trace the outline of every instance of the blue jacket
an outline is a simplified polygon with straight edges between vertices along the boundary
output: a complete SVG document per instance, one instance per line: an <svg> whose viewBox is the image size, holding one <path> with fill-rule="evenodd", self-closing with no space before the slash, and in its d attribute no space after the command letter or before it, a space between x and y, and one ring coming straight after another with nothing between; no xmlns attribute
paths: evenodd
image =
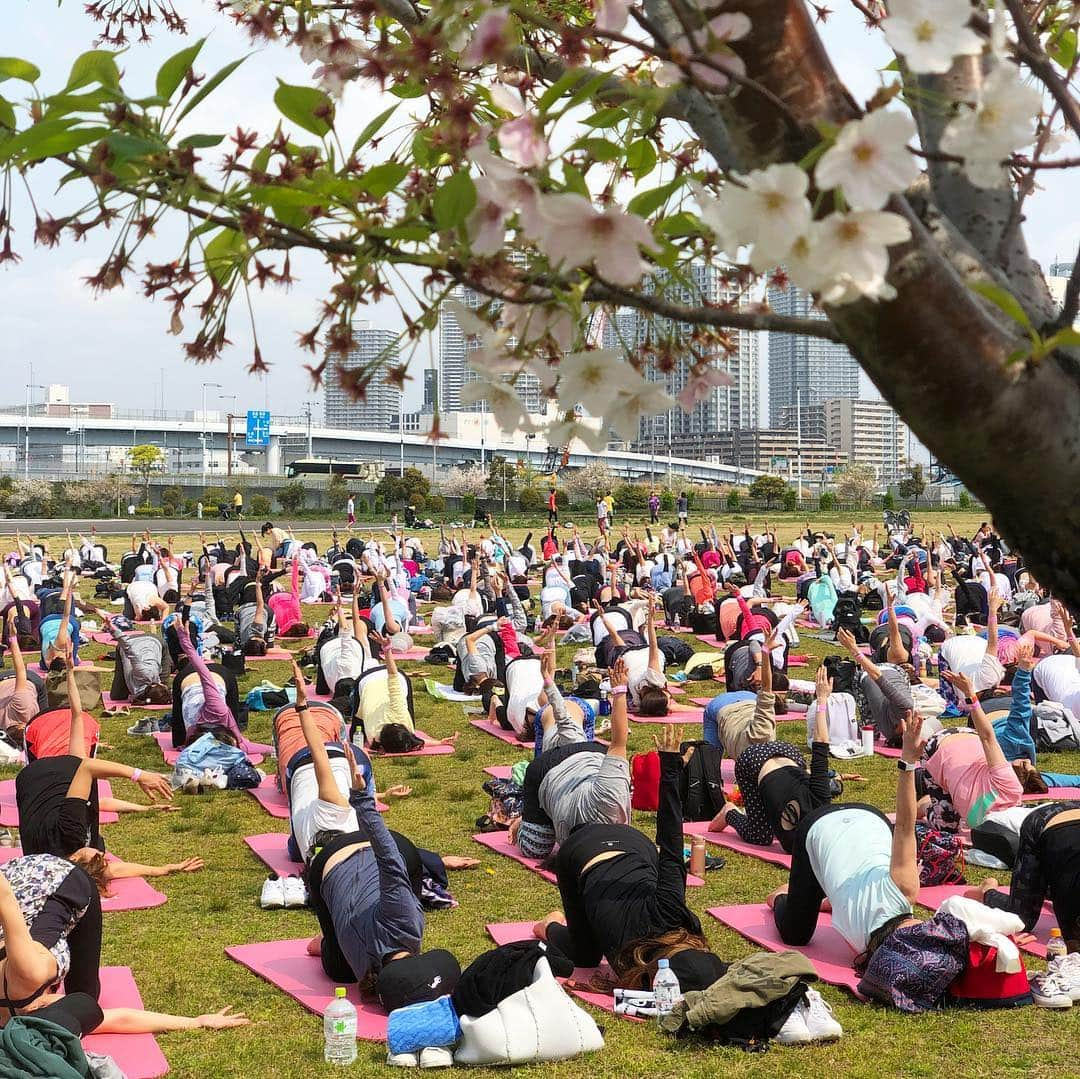
<svg viewBox="0 0 1080 1079"><path fill-rule="evenodd" d="M1031 721L1033 709L1031 693L1032 672L1016 668L1012 683L1012 703L1008 716L993 723L994 733L1007 761L1011 761L1021 758L1026 758L1034 764L1036 760L1036 746L1031 734Z"/></svg>

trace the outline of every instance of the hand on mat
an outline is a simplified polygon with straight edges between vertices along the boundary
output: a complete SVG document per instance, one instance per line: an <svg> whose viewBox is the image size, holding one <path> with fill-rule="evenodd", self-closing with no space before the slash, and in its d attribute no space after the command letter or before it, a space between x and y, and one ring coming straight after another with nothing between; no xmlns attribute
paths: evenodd
<svg viewBox="0 0 1080 1079"><path fill-rule="evenodd" d="M533 935L538 939L546 941L549 928L552 924L557 924L566 925L566 920L564 914L560 911L552 911L540 921L535 924L533 928Z"/></svg>
<svg viewBox="0 0 1080 1079"><path fill-rule="evenodd" d="M654 734L653 739L656 749L661 753L679 753L682 740L683 727L670 725L664 727L659 738Z"/></svg>
<svg viewBox="0 0 1080 1079"><path fill-rule="evenodd" d="M454 871L467 870L479 867L480 863L479 859L461 856L454 856L444 856L442 860L444 867L448 870Z"/></svg>
<svg viewBox="0 0 1080 1079"><path fill-rule="evenodd" d="M174 795L168 777L158 773L144 771L138 778L133 780L147 796L156 802L160 799L171 802Z"/></svg>
<svg viewBox="0 0 1080 1079"><path fill-rule="evenodd" d="M195 1020L199 1028L206 1029L219 1030L249 1025L251 1021L242 1013L232 1013L232 1006L227 1006L219 1011L198 1016Z"/></svg>
<svg viewBox="0 0 1080 1079"><path fill-rule="evenodd" d="M403 798L409 796L412 792L412 788L402 784L396 784L386 789L383 794L388 797L392 797Z"/></svg>
<svg viewBox="0 0 1080 1079"><path fill-rule="evenodd" d="M147 812L164 812L171 813L180 811L180 806L173 802L156 802L148 804L137 804L131 803L136 807L130 811L142 813Z"/></svg>
<svg viewBox="0 0 1080 1079"><path fill-rule="evenodd" d="M306 947L306 951L308 955L317 957L321 955L322 935L320 934L310 939Z"/></svg>
<svg viewBox="0 0 1080 1079"><path fill-rule="evenodd" d="M454 732L453 734L442 739L429 743L435 745L454 745L459 738L460 732Z"/></svg>
<svg viewBox="0 0 1080 1079"><path fill-rule="evenodd" d="M777 898L783 895L786 895L788 891L788 885L783 885L775 891L767 896L765 901L766 905L769 909L773 909Z"/></svg>
<svg viewBox="0 0 1080 1079"><path fill-rule="evenodd" d="M175 873L189 873L201 871L205 867L205 863L203 859L198 857L192 857L178 863L169 863L162 866L163 875L169 875Z"/></svg>
<svg viewBox="0 0 1080 1079"><path fill-rule="evenodd" d="M857 773L839 773L838 778L843 782L866 782L868 778Z"/></svg>

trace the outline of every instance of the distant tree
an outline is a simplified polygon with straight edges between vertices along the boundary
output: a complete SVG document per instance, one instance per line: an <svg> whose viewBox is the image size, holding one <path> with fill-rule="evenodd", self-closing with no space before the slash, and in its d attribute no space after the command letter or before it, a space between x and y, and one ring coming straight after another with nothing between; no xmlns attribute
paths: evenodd
<svg viewBox="0 0 1080 1079"><path fill-rule="evenodd" d="M307 493L304 483L298 480L287 484L280 488L277 494L277 501L284 512L291 514L296 514L302 509L306 501Z"/></svg>
<svg viewBox="0 0 1080 1079"><path fill-rule="evenodd" d="M383 498L386 506L392 507L396 504L414 505L419 508L423 506L430 491L430 483L426 476L418 469L410 467L405 469L402 476L386 473L376 486L375 494Z"/></svg>
<svg viewBox="0 0 1080 1079"><path fill-rule="evenodd" d="M794 489L789 487L785 489L782 498L783 509L789 512L793 512L798 509L799 495Z"/></svg>
<svg viewBox="0 0 1080 1079"><path fill-rule="evenodd" d="M785 492L789 489L787 483L780 477L768 474L757 477L750 486L748 493L751 499L765 502L768 508L772 506L773 502L780 501L785 497Z"/></svg>
<svg viewBox="0 0 1080 1079"><path fill-rule="evenodd" d="M905 474L898 483L898 492L903 499L912 499L917 506L919 499L925 490L927 485L922 464L913 464L908 466Z"/></svg>
<svg viewBox="0 0 1080 1079"><path fill-rule="evenodd" d="M966 490L962 490L959 494L958 499L958 507L962 510L970 510L972 506L972 499L970 495Z"/></svg>
<svg viewBox="0 0 1080 1079"><path fill-rule="evenodd" d="M885 492L882 498L882 511L891 511L895 510L895 500L891 492Z"/></svg>
<svg viewBox="0 0 1080 1079"><path fill-rule="evenodd" d="M874 471L870 466L854 464L847 467L835 475L837 496L842 502L860 505L867 503L872 496L877 486L877 480Z"/></svg>
<svg viewBox="0 0 1080 1079"><path fill-rule="evenodd" d="M330 506L336 508L344 507L351 492L350 485L344 476L335 473L331 475L327 489L327 496Z"/></svg>
<svg viewBox="0 0 1080 1079"><path fill-rule="evenodd" d="M516 498L516 485L517 479L516 466L503 455L495 455L490 460L485 486L487 495L496 501L505 499L508 503Z"/></svg>
<svg viewBox="0 0 1080 1079"><path fill-rule="evenodd" d="M835 509L836 499L836 495L831 491L823 491L819 497L819 510L824 511L829 511Z"/></svg>
<svg viewBox="0 0 1080 1079"><path fill-rule="evenodd" d="M52 495L52 486L48 481L39 479L20 479L13 482L7 500L8 510L17 515L47 516L49 514Z"/></svg>
<svg viewBox="0 0 1080 1079"><path fill-rule="evenodd" d="M623 514L635 513L641 513L647 510L648 492L647 488L634 484L623 484L615 489L614 494L616 508Z"/></svg>
<svg viewBox="0 0 1080 1079"><path fill-rule="evenodd" d="M164 455L160 447L152 444L138 444L127 450L128 462L133 472L142 477L144 484L144 503L149 505L149 485L151 473L160 469L164 459Z"/></svg>
<svg viewBox="0 0 1080 1079"><path fill-rule="evenodd" d="M565 485L571 494L581 498L594 500L611 492L615 484L613 475L607 464L601 460L593 460L582 467L566 474L564 481Z"/></svg>
<svg viewBox="0 0 1080 1079"><path fill-rule="evenodd" d="M486 488L486 477L483 470L477 466L462 468L457 467L450 469L441 486L445 494L454 497L475 496L483 494Z"/></svg>
<svg viewBox="0 0 1080 1079"><path fill-rule="evenodd" d="M727 493L726 506L729 511L736 512L741 508L741 495L738 489L733 488Z"/></svg>
<svg viewBox="0 0 1080 1079"><path fill-rule="evenodd" d="M253 494L250 500L250 512L253 517L258 518L268 518L272 510L272 503L269 497L262 494Z"/></svg>
<svg viewBox="0 0 1080 1079"><path fill-rule="evenodd" d="M540 512L545 507L545 498L536 487L526 487L521 489L518 495L518 505L520 510L525 513L532 514Z"/></svg>

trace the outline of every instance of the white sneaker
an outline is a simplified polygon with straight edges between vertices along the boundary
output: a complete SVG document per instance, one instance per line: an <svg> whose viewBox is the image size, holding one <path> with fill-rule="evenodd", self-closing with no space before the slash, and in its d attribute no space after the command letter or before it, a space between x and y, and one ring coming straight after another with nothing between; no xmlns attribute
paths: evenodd
<svg viewBox="0 0 1080 1079"><path fill-rule="evenodd" d="M387 1065L393 1067L416 1068L419 1066L419 1054L415 1053L388 1053L386 1061Z"/></svg>
<svg viewBox="0 0 1080 1079"><path fill-rule="evenodd" d="M261 908L266 910L279 909L284 909L286 905L286 896L283 880L276 877L268 877L264 882L261 892L260 901Z"/></svg>
<svg viewBox="0 0 1080 1079"><path fill-rule="evenodd" d="M1038 1007L1050 1009L1067 1009L1072 1007L1073 999L1070 990L1064 981L1051 969L1043 973L1034 975L1029 979L1034 1002Z"/></svg>
<svg viewBox="0 0 1080 1079"><path fill-rule="evenodd" d="M776 1041L782 1045L789 1045L806 1044L813 1040L807 1022L807 1005L801 1001L791 1013L777 1034Z"/></svg>
<svg viewBox="0 0 1080 1079"><path fill-rule="evenodd" d="M840 1039L842 1033L842 1027L836 1019L830 1005L816 989L808 988L806 996L806 1011L805 1020L812 1041L828 1041Z"/></svg>
<svg viewBox="0 0 1080 1079"><path fill-rule="evenodd" d="M1048 964L1048 971L1053 974L1059 985L1067 992L1074 1003L1080 1003L1080 953L1074 953L1051 960Z"/></svg>
<svg viewBox="0 0 1080 1079"><path fill-rule="evenodd" d="M452 1067L454 1063L453 1053L448 1048L440 1047L426 1047L419 1053L419 1068L426 1069Z"/></svg>
<svg viewBox="0 0 1080 1079"><path fill-rule="evenodd" d="M307 905L308 897L307 890L302 879L296 876L288 876L283 879L284 901L285 907L291 909L303 908Z"/></svg>

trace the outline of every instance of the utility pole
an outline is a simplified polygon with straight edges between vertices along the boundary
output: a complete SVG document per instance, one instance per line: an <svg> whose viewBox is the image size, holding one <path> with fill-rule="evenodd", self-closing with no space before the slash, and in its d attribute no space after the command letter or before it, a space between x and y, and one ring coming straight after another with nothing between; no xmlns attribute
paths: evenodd
<svg viewBox="0 0 1080 1079"><path fill-rule="evenodd" d="M797 423L797 457L798 479L798 499L801 500L803 479L802 466L801 420L801 388L796 388L797 406L796 413Z"/></svg>

